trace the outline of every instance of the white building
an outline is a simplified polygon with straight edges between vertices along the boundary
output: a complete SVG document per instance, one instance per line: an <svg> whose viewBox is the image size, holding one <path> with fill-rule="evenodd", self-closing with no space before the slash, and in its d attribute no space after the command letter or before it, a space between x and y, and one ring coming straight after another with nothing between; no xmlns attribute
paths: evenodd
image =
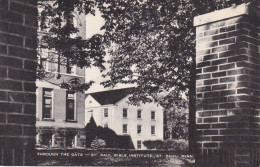
<svg viewBox="0 0 260 167"><path fill-rule="evenodd" d="M140 106L135 106L128 103L128 98L130 95L132 88L128 88L124 89L121 89L99 92L88 94L85 101L85 124L87 124L92 115L98 127L99 126L107 127L113 130L118 135L130 135L135 148L136 149L146 149L142 142L146 140L163 140L163 108L157 104L151 103L140 104Z"/></svg>

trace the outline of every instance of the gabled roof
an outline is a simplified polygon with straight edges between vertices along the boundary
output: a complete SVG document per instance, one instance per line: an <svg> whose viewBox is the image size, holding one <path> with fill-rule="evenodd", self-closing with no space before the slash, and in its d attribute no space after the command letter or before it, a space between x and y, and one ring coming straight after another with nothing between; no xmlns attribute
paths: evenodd
<svg viewBox="0 0 260 167"><path fill-rule="evenodd" d="M106 91L91 93L86 95L90 95L101 105L115 104L116 103L124 98L132 92L134 88L133 87L129 88L119 89Z"/></svg>

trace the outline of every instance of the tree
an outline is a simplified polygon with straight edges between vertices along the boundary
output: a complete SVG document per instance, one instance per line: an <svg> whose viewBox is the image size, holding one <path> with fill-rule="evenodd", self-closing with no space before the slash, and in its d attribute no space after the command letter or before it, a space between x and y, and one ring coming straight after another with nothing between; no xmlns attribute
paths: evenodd
<svg viewBox="0 0 260 167"><path fill-rule="evenodd" d="M195 116L195 32L193 26L193 17L197 15L230 6L234 3L239 4L243 2L259 3L258 0L150 0L79 0L53 0L51 5L47 0L39 0L40 4L43 8L40 19L42 24L39 26L44 29L48 29L51 34L41 38L43 44L39 47L48 48L50 53L53 52L58 55L57 62L61 64L61 57L69 64L75 64L81 67L85 66L89 67L93 65L104 69L102 65L104 53L103 43L109 50L111 67L105 76L109 76L110 79L103 84L106 86L114 86L119 83L129 84L136 84L136 88L129 100L134 103L156 101L164 106L166 102L173 105L184 106L189 102L189 138L194 140ZM97 35L88 40L84 40L80 38L71 38L70 34L76 33L77 30L72 23L73 13L74 11L94 14L93 6L97 6L106 22L103 28L105 32L104 36ZM65 83L61 85L67 88L78 90L90 88L91 83L81 84L76 80L71 83ZM187 99L183 98L183 94L186 94ZM191 148L195 143L190 143Z"/></svg>
<svg viewBox="0 0 260 167"><path fill-rule="evenodd" d="M174 108L172 107L168 109L165 109L164 113L165 121L165 128L169 134L169 138L172 139L188 139L188 116L187 109L181 108L180 109L176 107Z"/></svg>
<svg viewBox="0 0 260 167"><path fill-rule="evenodd" d="M128 84L136 84L135 93L128 99L133 103L157 101L164 107L166 101L173 106L185 107L185 100L189 105L189 137L191 141L195 138L195 88L195 31L193 25L193 20L194 16L230 6L234 3L237 4L244 2L258 3L258 0L164 0L135 0L131 1L125 0L115 1L105 0L110 5L98 6L107 22L103 28L106 30L105 35L105 41L107 45L112 46L109 51L111 58L110 62L111 66L109 71L104 75L110 78L102 84L106 86L114 86L119 83ZM190 148L194 148L195 143L190 141ZM186 94L187 100L183 94Z"/></svg>
<svg viewBox="0 0 260 167"><path fill-rule="evenodd" d="M46 0L38 0L39 18L38 49L38 53L40 60L37 75L39 79L48 81L55 76L50 73L46 72L43 66L43 61L47 61L53 63L58 64L56 78L59 79L60 77L60 70L61 66L68 68L73 65L76 65L81 68L86 67L90 67L94 66L99 67L102 71L104 68L103 64L104 62L103 58L105 54L104 49L102 45L102 35L95 35L88 39L84 39L86 37L78 36L79 30L77 26L74 22L76 20L80 17L81 14L94 14L95 1L93 0ZM60 87L68 89L74 91L83 91L88 89L94 81L87 83L81 81L77 77L72 79L58 84Z"/></svg>
<svg viewBox="0 0 260 167"><path fill-rule="evenodd" d="M94 140L97 135L96 130L97 130L97 126L93 117L92 115L88 124L87 124L85 128L86 138L86 148L90 148L91 146L92 141Z"/></svg>
<svg viewBox="0 0 260 167"><path fill-rule="evenodd" d="M161 101L172 99L171 102L179 105L181 93L190 94L189 87L193 86L195 57L195 41L193 23L193 17L200 14L227 7L234 3L239 4L243 2L257 3L257 0L169 0L165 1L157 0L118 0L114 1L108 0L38 0L39 12L39 26L40 30L48 33L39 36L38 48L47 49L50 59L62 65L76 65L80 67L86 67L97 66L104 70L103 62L104 63L103 57L105 54L103 43L109 48L109 52L112 57L110 61L111 67L109 71L106 75L110 77L109 81L102 83L106 86L114 86L119 83L133 83L137 85L136 90L130 100L133 102L148 102L152 100L158 101L158 95L162 92L167 92ZM94 6L96 5L102 13L102 16L106 22L103 28L105 32L104 36L96 35L89 39L85 39L71 36L79 31L77 27L73 24L73 19L82 13L87 14L95 14ZM70 82L73 88L79 85L75 80ZM89 83L81 88L87 88L92 84ZM70 87L66 84L61 86Z"/></svg>

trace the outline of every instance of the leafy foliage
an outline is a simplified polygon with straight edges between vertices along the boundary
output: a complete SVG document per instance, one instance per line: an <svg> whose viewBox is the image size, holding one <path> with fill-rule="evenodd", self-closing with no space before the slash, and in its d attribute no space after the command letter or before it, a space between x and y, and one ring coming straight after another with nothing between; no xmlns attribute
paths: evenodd
<svg viewBox="0 0 260 167"><path fill-rule="evenodd" d="M183 151L188 149L188 145L187 142L183 141L180 141L168 139L169 140L164 141L160 140L148 140L143 142L144 146L145 146L149 149L159 149L175 151Z"/></svg>
<svg viewBox="0 0 260 167"><path fill-rule="evenodd" d="M189 141L195 141L195 103L196 99L195 86L196 73L195 68L195 29L193 26L193 19L195 16L230 6L234 3L238 5L244 2L259 3L257 0L164 0L134 0L130 1L126 0L115 1L105 0L108 5L104 6L100 5L99 7L107 23L103 27L106 31L104 36L106 44L110 47L109 53L111 56L110 62L111 66L109 70L104 76L110 79L103 82L104 86L114 86L118 84L132 84L136 85L133 95L128 99L134 104L141 102L149 102L153 101L157 102L167 109L175 106L184 107L189 103ZM195 142L189 144L194 151Z"/></svg>
<svg viewBox="0 0 260 167"><path fill-rule="evenodd" d="M101 148L105 148L106 147L106 143L105 140L99 139L97 138L99 137L95 137L96 138L92 141L91 145L91 148L97 149Z"/></svg>
<svg viewBox="0 0 260 167"><path fill-rule="evenodd" d="M187 19L187 15L192 15L189 12L193 10L192 6L186 2L172 1L162 1L157 0L144 2L134 1L120 1L120 4L104 9L102 12L110 11L115 13L109 16L110 22L103 27L107 29L113 28L113 31L105 31L106 39L112 43L114 47L111 48L109 53L113 57L110 61L111 65L111 70L105 75L110 77L110 81L104 82L104 86L114 86L118 83L129 83L137 85L135 92L130 100L136 102L140 101L145 102L150 102L153 100L158 100L158 94L165 93L164 99L171 99L171 97L179 97L181 93L187 91L186 87L189 81L189 75L192 62L191 56L193 56L194 47L194 43L191 38L195 34L191 31L192 23Z"/></svg>
<svg viewBox="0 0 260 167"><path fill-rule="evenodd" d="M92 144L96 138L104 140L106 143L105 147L108 148L114 148L129 149L133 149L134 147L130 136L118 136L112 129L105 127L97 126L93 117L91 117L89 122L86 126L85 128L86 136L86 148L92 148Z"/></svg>
<svg viewBox="0 0 260 167"><path fill-rule="evenodd" d="M105 35L105 42L110 48L109 53L111 56L110 62L111 66L109 71L104 75L110 79L103 82L104 86L114 86L119 83L128 84L135 84L136 86L132 96L128 99L134 104L141 102L149 102L153 101L157 102L167 109L177 106L185 108L189 102L189 139L190 151L195 151L195 111L196 96L195 89L196 72L195 69L195 29L193 26L193 18L195 16L230 6L234 3L238 5L244 2L251 2L253 5L260 2L257 0L164 0L135 0L131 1L125 0L115 1L105 0L106 6L98 5L107 23L102 27L106 30ZM186 131L180 132L177 128L174 132L179 132L177 135L185 135ZM174 120L170 120L167 124L174 122ZM173 117L177 118L180 116L174 115ZM180 125L184 126L186 125L180 122Z"/></svg>
<svg viewBox="0 0 260 167"><path fill-rule="evenodd" d="M104 62L103 58L105 54L104 48L102 45L102 35L94 35L89 39L85 39L85 36L80 36L78 27L73 21L80 22L80 16L82 13L87 14L89 13L94 14L95 0L83 0L85 1L77 0L54 0L50 1L44 0L38 0L39 18L39 25L38 46L38 53L41 60L45 59L50 62L58 64L58 74L60 71L60 66L64 66L68 68L69 66L76 65L81 68L94 66L99 67L102 71L104 68L103 64ZM81 86L76 86L75 81L71 81L64 83L62 83L62 87L76 91L82 91L88 89L93 82L87 83L78 82ZM48 80L47 74L43 72L44 70L42 65L38 65L38 78ZM55 77L60 78L59 74Z"/></svg>
<svg viewBox="0 0 260 167"><path fill-rule="evenodd" d="M39 17L41 30L50 32L39 37L38 42L39 48L47 50L49 61L55 61L59 64L74 64L80 67L87 67L96 66L103 70L104 57L105 53L103 45L107 46L111 58L110 62L111 66L107 74L110 79L103 83L106 86L114 86L119 83L136 85L135 91L130 99L132 103L156 101L166 108L170 108L169 105L184 106L190 101L190 113L189 120L191 129L195 124L195 111L194 113L195 93L195 31L193 25L193 17L202 14L227 7L234 3L239 4L245 2L249 2L253 5L259 5L259 0L154 0L54 0L50 1L44 0L37 0L41 9ZM74 26L73 21L75 14L88 13L94 14L94 9L95 5L100 10L105 21L103 28L105 31L104 36L96 35L87 40L80 37L73 38L72 35L77 33L78 29ZM83 83L78 83L73 85L74 81L62 84L65 88L71 88ZM87 89L92 83L88 83L83 86L77 86L74 90ZM58 58L54 56L58 54ZM186 94L187 99L183 94Z"/></svg>
<svg viewBox="0 0 260 167"><path fill-rule="evenodd" d="M164 91L162 101L174 99L170 102L180 105L176 99L181 97L181 93L189 94L189 87L193 77L192 71L194 67L195 59L194 51L195 41L195 34L193 26L193 17L197 15L227 7L234 3L239 4L244 2L259 3L257 0L169 0L165 1L157 0L117 0L113 1L109 0L38 0L39 12L39 27L42 32L49 32L38 35L38 48L47 50L50 59L64 65L76 65L80 67L87 67L96 66L103 70L103 58L105 54L104 47L104 42L109 49L109 53L113 58L110 60L111 66L109 72L105 75L111 78L103 84L106 86L114 86L119 83L129 83L137 85L136 90L130 100L136 103L139 101L148 102L153 100L157 101L158 95ZM79 36L73 36L79 32L72 19L78 18L80 14L95 14L94 8L97 6L106 22L103 28L105 32L104 36L96 35L89 39L85 39ZM89 86L84 86L79 89L87 89ZM67 89L73 86L66 86ZM57 54L59 58L55 57Z"/></svg>
<svg viewBox="0 0 260 167"><path fill-rule="evenodd" d="M91 147L91 143L95 138L97 136L96 133L97 126L95 121L92 115L88 124L87 124L85 128L86 138L86 148L90 148Z"/></svg>
<svg viewBox="0 0 260 167"><path fill-rule="evenodd" d="M183 139L187 140L188 138L188 114L187 109L183 108L179 108L175 106L165 110L164 112L165 126L167 132L169 132L169 138L172 139L172 138L177 139Z"/></svg>
<svg viewBox="0 0 260 167"><path fill-rule="evenodd" d="M117 135L112 129L106 128L99 126L98 127L96 133L98 138L102 139L106 141L108 149L109 148L116 148L117 140L116 140L118 136Z"/></svg>
<svg viewBox="0 0 260 167"><path fill-rule="evenodd" d="M108 45L112 46L109 51L112 58L110 59L111 68L105 76L109 76L110 79L103 83L106 86L114 86L119 83L128 84L133 84L137 85L135 93L130 99L133 103L144 102L149 102L153 100L158 101L158 95L164 93L161 101L172 99L170 102L173 104L182 105L178 100L184 92L189 97L189 92L190 84L195 84L192 81L194 73L191 72L195 70L195 31L193 25L193 20L194 16L219 9L227 7L234 3L239 4L243 2L257 2L254 0L170 0L165 1L157 0L144 0L146 1L136 0L131 1L125 0L115 1L111 2L108 0L104 3L110 3L105 7L101 5L99 7L106 21L104 28L106 30L105 37Z"/></svg>
<svg viewBox="0 0 260 167"><path fill-rule="evenodd" d="M76 92L80 92L84 93L84 91L89 89L90 87L94 82L95 81L91 81L87 83L81 83L81 80L78 78L73 78L68 81L67 82L63 81L60 85L61 89L62 88Z"/></svg>
<svg viewBox="0 0 260 167"><path fill-rule="evenodd" d="M130 136L120 136L115 133L112 129L105 127L98 126L96 130L96 133L97 137L106 141L106 147L109 148L114 148L129 149L133 149L134 147Z"/></svg>

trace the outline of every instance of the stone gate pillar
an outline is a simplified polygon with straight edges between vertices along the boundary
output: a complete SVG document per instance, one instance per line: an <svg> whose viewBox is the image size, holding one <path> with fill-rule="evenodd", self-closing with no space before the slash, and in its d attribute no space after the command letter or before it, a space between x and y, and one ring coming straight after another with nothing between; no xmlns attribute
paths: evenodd
<svg viewBox="0 0 260 167"><path fill-rule="evenodd" d="M36 49L37 23L37 13L36 0L0 0L0 166L23 165L35 165L35 154L34 150L35 142L35 92L36 56L37 58Z"/></svg>
<svg viewBox="0 0 260 167"><path fill-rule="evenodd" d="M198 156L196 160L199 164L207 166L211 165L222 166L259 166L260 162L260 99L260 11L260 7L243 4L199 16L194 18L194 24L196 28L196 68L197 72L196 85L197 96L200 100L196 110L196 125Z"/></svg>

